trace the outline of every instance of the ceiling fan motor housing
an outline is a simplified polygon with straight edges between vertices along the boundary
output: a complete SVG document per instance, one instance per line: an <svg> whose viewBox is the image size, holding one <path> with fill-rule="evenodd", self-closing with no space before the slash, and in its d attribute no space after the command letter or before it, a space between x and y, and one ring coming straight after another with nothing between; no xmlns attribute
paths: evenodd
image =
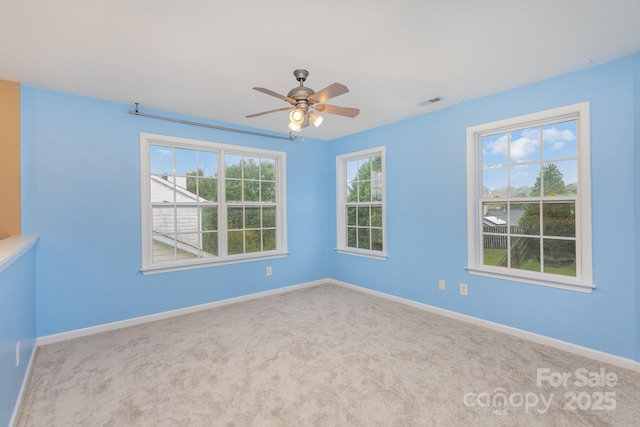
<svg viewBox="0 0 640 427"><path fill-rule="evenodd" d="M295 107L303 109L307 111L310 105L308 98L315 93L312 89L307 87L301 86L295 88L290 91L287 96L292 99L296 101Z"/></svg>

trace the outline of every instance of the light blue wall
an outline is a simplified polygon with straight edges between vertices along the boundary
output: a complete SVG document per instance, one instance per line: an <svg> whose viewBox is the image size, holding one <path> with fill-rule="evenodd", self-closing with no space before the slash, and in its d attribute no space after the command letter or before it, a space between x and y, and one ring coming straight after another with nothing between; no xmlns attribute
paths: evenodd
<svg viewBox="0 0 640 427"><path fill-rule="evenodd" d="M317 141L294 142L221 131L135 116L128 113L132 106L22 86L23 202L23 233L39 235L37 272L38 276L36 322L38 336L42 336L311 281L327 277L326 229L325 202L328 197L326 184L326 143ZM139 132L146 132L284 151L287 155L288 240L289 256L285 258L145 276L140 273L141 262ZM265 277L265 266L273 266L273 276Z"/></svg>
<svg viewBox="0 0 640 427"><path fill-rule="evenodd" d="M640 243L639 175L640 155L633 144L640 144L640 119L640 53L630 57L494 95L326 143L321 141L289 142L193 127L129 115L130 106L22 86L23 144L23 231L42 236L38 244L36 329L38 337L56 333L329 277L640 361L640 294L638 288ZM598 287L591 295L470 275L464 269L467 262L466 219L466 127L575 103L591 101L591 124L594 281ZM153 133L287 151L289 257L281 259L146 276L140 274L139 132ZM387 198L388 260L382 261L335 253L335 155L385 144L387 151ZM470 295L464 299L457 292L458 282L468 283ZM447 280L447 291L437 291L437 279ZM268 279L263 272L267 265L273 266L274 275Z"/></svg>
<svg viewBox="0 0 640 427"><path fill-rule="evenodd" d="M640 361L640 262L637 261L640 256L640 51L633 56L634 60L634 102L635 124L635 193L635 230L636 252L635 291L636 289L636 325L635 329L636 345L636 360Z"/></svg>
<svg viewBox="0 0 640 427"><path fill-rule="evenodd" d="M0 273L0 426L9 425L25 375L29 359L34 348L36 334L35 321L36 251L35 246L31 248ZM21 361L20 366L16 366L16 345L19 341L21 348Z"/></svg>
<svg viewBox="0 0 640 427"><path fill-rule="evenodd" d="M636 313L638 302L636 291L637 233L633 231L638 219L632 195L639 196L634 184L634 171L639 159L634 155L634 102L634 58L628 57L620 60L497 94L330 142L328 153L330 190L335 192L335 155L381 145L386 145L387 213L388 259L384 261L339 254L332 250L329 261L330 277L372 289L503 324L632 359L637 359ZM591 294L581 293L470 275L464 269L467 263L466 196L466 127L576 103L591 102L591 151L594 279L597 289ZM331 228L330 235L335 236L335 201L332 197L327 210ZM461 297L457 289L460 282L469 283L469 297ZM437 290L437 279L445 279L448 285L446 292ZM330 249L335 248L335 237L331 238Z"/></svg>

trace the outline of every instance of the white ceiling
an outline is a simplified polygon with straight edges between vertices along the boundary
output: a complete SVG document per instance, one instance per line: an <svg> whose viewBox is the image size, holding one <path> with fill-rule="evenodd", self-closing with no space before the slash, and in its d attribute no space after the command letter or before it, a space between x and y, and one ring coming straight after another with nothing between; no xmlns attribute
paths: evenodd
<svg viewBox="0 0 640 427"><path fill-rule="evenodd" d="M297 84L292 70L303 67L311 72L305 85L317 91L336 81L347 85L351 92L333 99L328 104L361 108L361 114L354 119L326 114L322 127L303 129L302 136L327 140L408 118L489 94L602 63L640 51L640 0L313 0L309 1L237 0L0 0L0 78L43 88L131 104L140 101L141 111L152 108L266 130L287 133L288 117L283 111L247 120L246 115L290 105L280 100L250 89L258 85L285 95ZM416 104L439 95L443 101L424 107Z"/></svg>

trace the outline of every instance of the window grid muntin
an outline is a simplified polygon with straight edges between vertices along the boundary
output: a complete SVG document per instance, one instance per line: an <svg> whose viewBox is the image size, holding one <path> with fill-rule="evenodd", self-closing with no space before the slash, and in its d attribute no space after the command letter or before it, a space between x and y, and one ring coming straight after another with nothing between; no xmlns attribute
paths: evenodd
<svg viewBox="0 0 640 427"><path fill-rule="evenodd" d="M152 210L154 205L166 206L166 203L153 203L150 199L149 177L158 173L152 174L150 147L155 146L170 150L187 148L187 150L217 153L218 157L217 168L218 174L216 183L218 200L225 200L224 177L224 172L222 160L226 154L233 154L251 157L259 157L273 164L273 179L265 179L264 173L260 178L265 181L277 184L272 194L275 200L284 201L286 197L285 185L286 153L256 148L247 149L223 144L141 133L141 157L142 163L141 174L143 190L142 207L143 219L143 263L142 272L149 273L171 271L213 264L223 264L247 261L259 258L269 258L286 256L286 229L282 227L286 224L286 204L266 202L262 204L275 208L276 227L265 231L272 232L270 238L276 242L268 251L257 253L252 253L229 256L226 249L226 216L225 202L216 203L206 202L208 206L217 206L219 226L217 231L211 230L207 231L216 235L219 256L215 260L197 259L186 263L181 261L158 263L154 261L154 253L152 248L153 236ZM204 174L204 178L209 178L210 174ZM173 173L173 163L171 168Z"/></svg>
<svg viewBox="0 0 640 427"><path fill-rule="evenodd" d="M539 247L540 270L535 272L542 274L555 274L545 272L544 242L551 240L562 240L575 242L575 276L570 276L581 280L581 246L579 238L580 220L579 197L581 184L580 179L580 114L576 113L561 117L546 119L541 121L521 124L476 134L479 155L477 156L478 168L478 203L480 239L478 239L478 257L477 264L491 269L497 266L485 264L485 236L496 236L505 237L507 242L506 252L508 260L508 270L517 269L512 266L512 237L529 238L535 238L539 240ZM511 225L508 225L506 234L486 232L483 225L483 208L485 203L499 202L507 204L507 224L511 224L511 204L519 204L529 202L539 202L539 235L511 233ZM545 202L570 202L574 204L575 215L574 226L576 237L548 236L543 234L543 207ZM576 121L576 155L571 157L545 158L544 153L545 144L543 127L558 124L571 122ZM544 165L563 161L576 161L577 174L576 195L563 195L545 196ZM538 178L540 182L540 196L520 197L511 194L512 184L512 166L539 165L538 172ZM512 135L516 132L536 128L540 130L540 138L538 146L538 159L513 162L511 152ZM493 168L507 168L507 182L508 196L501 196L497 199L484 197L484 170ZM499 135L507 133L507 163L483 164L483 139L492 136Z"/></svg>
<svg viewBox="0 0 640 427"><path fill-rule="evenodd" d="M152 247L158 242L167 245L166 241L162 242L157 237L173 240L173 260L168 259L163 263L169 263L191 258L187 255L178 256L185 252L195 256L192 258L204 258L210 256L216 256L220 254L210 254L203 249L204 234L217 234L217 231L203 230L202 217L202 212L204 208L218 207L218 203L209 201L199 196L200 153L205 152L216 155L217 169L219 169L220 154L216 151L161 145L150 143L148 147L149 157L149 175L158 177L171 184L172 200L150 201ZM169 234L157 231L153 228L155 223L155 207L171 208L173 212L173 232ZM171 152L171 171L166 171L159 173L151 173L154 149L158 149L163 147ZM194 208L196 231L181 231L179 225L179 212L187 212L179 208ZM183 173L178 173L178 160L179 154L193 155L194 161L192 167L187 167ZM195 195L194 202L178 201L178 193ZM152 248L151 259L151 264L163 264L155 258L156 251ZM195 192L190 190L190 183L195 183ZM184 186L179 185L180 179L184 178ZM150 199L154 198L150 191ZM187 169L195 169L191 172Z"/></svg>
<svg viewBox="0 0 640 427"><path fill-rule="evenodd" d="M371 203L346 203L344 214L347 219L345 228L346 232L346 239L345 243L346 247L353 249L360 249L374 251L382 251L384 247L383 225L377 226L373 225L373 208L375 207L382 208L382 202L373 202ZM369 212L367 224L360 224L360 208L368 208ZM367 232L369 241L368 248L364 248L359 245L361 232L363 233ZM355 208L356 210L355 218L356 222L355 224L349 224L349 208ZM374 242L373 240L374 230L380 233L380 243L379 248L374 248ZM349 239L349 234L350 230L355 230L356 234L355 240L356 242L356 246L351 246ZM382 217L383 213L381 211L380 216L380 223L383 224L384 222Z"/></svg>
<svg viewBox="0 0 640 427"><path fill-rule="evenodd" d="M338 205L337 214L337 241L338 251L377 258L386 257L386 245L384 185L385 176L384 167L384 146L372 149L337 156L336 160L337 180L337 201ZM357 209L362 208L368 209L369 215L367 221L369 225L358 224L349 224L349 208ZM358 246L358 242L367 242L366 248L350 246L349 239L350 230L354 232L355 246ZM362 179L361 170L363 164L368 164L369 175ZM373 218L373 209L378 209L378 225L372 224ZM368 240L363 239L362 236L366 236ZM362 188L366 188L363 194Z"/></svg>

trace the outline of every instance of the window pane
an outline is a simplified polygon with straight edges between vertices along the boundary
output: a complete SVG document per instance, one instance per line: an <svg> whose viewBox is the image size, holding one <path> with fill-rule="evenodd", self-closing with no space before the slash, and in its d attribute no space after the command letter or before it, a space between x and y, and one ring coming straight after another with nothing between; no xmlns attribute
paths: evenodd
<svg viewBox="0 0 640 427"><path fill-rule="evenodd" d="M484 198L495 197L506 197L509 195L508 190L508 167L488 167L483 169L482 183L483 195Z"/></svg>
<svg viewBox="0 0 640 427"><path fill-rule="evenodd" d="M171 235L172 239L175 232L175 212L174 207L154 206L152 208L152 228L154 234L167 235Z"/></svg>
<svg viewBox="0 0 640 427"><path fill-rule="evenodd" d="M242 179L242 157L235 155L225 155L225 174L226 178L233 178Z"/></svg>
<svg viewBox="0 0 640 427"><path fill-rule="evenodd" d="M153 175L164 176L169 175L173 175L173 148L160 146L156 146L150 145L150 173Z"/></svg>
<svg viewBox="0 0 640 427"><path fill-rule="evenodd" d="M368 158L366 159L361 159L357 160L358 170L357 174L358 178L356 179L361 180L369 180L370 178L370 172L371 168L369 159Z"/></svg>
<svg viewBox="0 0 640 427"><path fill-rule="evenodd" d="M214 256L218 256L218 235L217 231L212 233L203 233L202 238L202 249L204 253ZM207 256L202 254L201 254L201 257Z"/></svg>
<svg viewBox="0 0 640 427"><path fill-rule="evenodd" d="M507 233L508 218L507 203L483 203L483 226L485 230L494 233Z"/></svg>
<svg viewBox="0 0 640 427"><path fill-rule="evenodd" d="M485 265L498 266L507 267L508 263L507 254L507 236L484 236L483 263Z"/></svg>
<svg viewBox="0 0 640 427"><path fill-rule="evenodd" d="M367 228L358 228L358 248L362 249L366 249L369 250L370 248L370 230Z"/></svg>
<svg viewBox="0 0 640 427"><path fill-rule="evenodd" d="M196 158L196 151L192 150L185 149L181 149L175 148L175 164L176 176L186 176L188 172L192 172L195 174L197 169Z"/></svg>
<svg viewBox="0 0 640 427"><path fill-rule="evenodd" d="M502 164L502 165L507 164L508 142L508 135L505 133L501 134L493 135L483 137L481 142L482 146L482 166Z"/></svg>
<svg viewBox="0 0 640 427"><path fill-rule="evenodd" d="M516 237L512 237L510 254L511 268L540 272L540 238Z"/></svg>
<svg viewBox="0 0 640 427"><path fill-rule="evenodd" d="M176 211L177 219L177 233L199 232L199 228L198 207L177 207Z"/></svg>
<svg viewBox="0 0 640 427"><path fill-rule="evenodd" d="M260 202L260 181L243 181L244 185L244 202Z"/></svg>
<svg viewBox="0 0 640 427"><path fill-rule="evenodd" d="M198 194L203 200L201 201L217 202L217 179L207 178L199 178L198 181Z"/></svg>
<svg viewBox="0 0 640 427"><path fill-rule="evenodd" d="M373 173L371 174L373 175L376 173L381 173L382 171L382 163L381 158L380 156L376 156L372 158L372 164L371 168Z"/></svg>
<svg viewBox="0 0 640 427"><path fill-rule="evenodd" d="M263 244L263 249L264 251L275 250L276 248L276 230L263 230L262 232Z"/></svg>
<svg viewBox="0 0 640 427"><path fill-rule="evenodd" d="M228 231L228 255L239 254L244 253L244 244L243 231Z"/></svg>
<svg viewBox="0 0 640 427"><path fill-rule="evenodd" d="M352 226L356 226L357 224L357 208L355 207L347 207L347 225Z"/></svg>
<svg viewBox="0 0 640 427"><path fill-rule="evenodd" d="M370 202L371 200L371 185L370 181L360 181L358 184L358 192L359 202Z"/></svg>
<svg viewBox="0 0 640 427"><path fill-rule="evenodd" d="M384 188L383 163L384 159L380 152L373 154L369 151L367 154L361 153L362 157L354 160L344 160L345 175L337 177L339 186L344 187L344 199L339 201L343 204L343 215L339 215L338 223L347 233L339 243L339 248L355 248L370 251L384 251L383 231L383 194ZM358 153L351 153L355 157Z"/></svg>
<svg viewBox="0 0 640 427"><path fill-rule="evenodd" d="M358 223L357 225L361 227L364 226L369 226L370 224L370 207L366 206L367 207L357 207Z"/></svg>
<svg viewBox="0 0 640 427"><path fill-rule="evenodd" d="M381 251L383 250L383 236L382 229L372 229L371 232L371 248L372 250Z"/></svg>
<svg viewBox="0 0 640 427"><path fill-rule="evenodd" d="M576 275L576 264L575 241L570 240L544 239L544 272L549 273L575 277Z"/></svg>
<svg viewBox="0 0 640 427"><path fill-rule="evenodd" d="M214 231L218 229L218 207L205 207L201 209L201 217L202 231Z"/></svg>
<svg viewBox="0 0 640 427"><path fill-rule="evenodd" d="M197 257L198 249L200 246L200 238L199 234L195 233L186 233L182 234L178 233L176 236L175 244L177 248L177 252L178 259L190 258ZM186 255L188 254L192 256Z"/></svg>
<svg viewBox="0 0 640 427"><path fill-rule="evenodd" d="M236 230L243 228L243 209L240 207L228 207L227 212L227 219L228 229Z"/></svg>
<svg viewBox="0 0 640 427"><path fill-rule="evenodd" d="M171 262L175 260L175 249L174 245L166 243L167 242L157 240L154 238L152 245L152 259L153 263Z"/></svg>
<svg viewBox="0 0 640 427"><path fill-rule="evenodd" d="M245 253L257 252L261 251L261 230L249 230L245 232Z"/></svg>
<svg viewBox="0 0 640 427"><path fill-rule="evenodd" d="M271 159L261 159L260 178L262 180L271 180L271 181L275 180L275 160Z"/></svg>
<svg viewBox="0 0 640 427"><path fill-rule="evenodd" d="M357 202L358 200L358 187L357 182L348 182L347 184L346 197L346 201L349 202Z"/></svg>
<svg viewBox="0 0 640 427"><path fill-rule="evenodd" d="M177 177L176 182L182 187L191 193L187 197L191 201L197 201L198 187L198 179L195 172L189 172L187 178ZM185 195L181 193L179 196L183 199L185 198ZM180 181L184 181L184 184L180 184Z"/></svg>
<svg viewBox="0 0 640 427"><path fill-rule="evenodd" d="M371 208L371 226L374 227L382 227L382 207L380 206L374 206L372 207Z"/></svg>
<svg viewBox="0 0 640 427"><path fill-rule="evenodd" d="M242 202L242 181L238 180L226 180L225 184L226 198L226 202Z"/></svg>
<svg viewBox="0 0 640 427"><path fill-rule="evenodd" d="M348 247L357 248L357 229L354 227L347 227L347 245Z"/></svg>
<svg viewBox="0 0 640 427"><path fill-rule="evenodd" d="M575 206L575 202L562 203L546 202L543 205L543 234L547 236L576 237Z"/></svg>
<svg viewBox="0 0 640 427"><path fill-rule="evenodd" d="M353 181L357 181L357 177L358 171L357 161L348 161L346 165L346 169L347 177L346 181L349 182Z"/></svg>
<svg viewBox="0 0 640 427"><path fill-rule="evenodd" d="M151 176L150 181L150 202L155 202L174 203L175 192L174 194L175 185L170 181L164 178L157 176ZM171 176L172 180L174 178Z"/></svg>
<svg viewBox="0 0 640 427"><path fill-rule="evenodd" d="M513 163L525 161L540 161L540 128L537 127L511 132L510 151L510 163Z"/></svg>
<svg viewBox="0 0 640 427"><path fill-rule="evenodd" d="M275 203L276 199L276 186L275 182L264 182L264 181L260 183L261 193L261 199L260 201L264 202Z"/></svg>
<svg viewBox="0 0 640 427"><path fill-rule="evenodd" d="M540 202L534 202L532 203L514 203L510 205L510 215L511 225L515 228L511 231L515 234L540 235Z"/></svg>
<svg viewBox="0 0 640 427"><path fill-rule="evenodd" d="M381 187L377 187L373 186L371 190L371 197L372 201L381 202L382 200L382 189Z"/></svg>
<svg viewBox="0 0 640 427"><path fill-rule="evenodd" d="M562 158L577 158L577 120L571 120L571 121L549 125L543 127L543 141L544 145L543 152L544 159L548 160Z"/></svg>
<svg viewBox="0 0 640 427"><path fill-rule="evenodd" d="M179 243L181 242L178 242L178 248L176 251L176 260L189 259L198 258L198 253L196 249L192 247L184 246ZM192 236L190 240L198 240L198 238ZM187 247L189 249L187 250L183 248Z"/></svg>
<svg viewBox="0 0 640 427"><path fill-rule="evenodd" d="M198 168L199 176L212 178L217 177L218 168L217 153L208 152L202 151L198 151Z"/></svg>
<svg viewBox="0 0 640 427"><path fill-rule="evenodd" d="M547 196L570 195L577 194L577 160L571 160L554 163L548 163L543 166L543 175L544 195Z"/></svg>
<svg viewBox="0 0 640 427"><path fill-rule="evenodd" d="M180 247L176 250L176 260L191 259L198 258L198 253L196 249L191 247L188 251ZM193 235L190 240L194 240ZM197 240L197 237L194 239Z"/></svg>
<svg viewBox="0 0 640 427"><path fill-rule="evenodd" d="M260 208L258 207L252 208L254 207L246 207L245 210L245 228L251 229L252 228L261 228Z"/></svg>
<svg viewBox="0 0 640 427"><path fill-rule="evenodd" d="M511 186L510 193L511 197L522 197L539 196L540 192L539 176L540 168L539 164L533 164L531 165L512 165L510 168L510 182Z"/></svg>
<svg viewBox="0 0 640 427"><path fill-rule="evenodd" d="M260 172L259 167L260 163L259 158L251 157L244 157L243 168L244 166L244 174L243 179L253 179L258 180L260 177Z"/></svg>
<svg viewBox="0 0 640 427"><path fill-rule="evenodd" d="M261 225L265 228L270 227L276 227L276 208L274 207L263 207L262 210L262 218L263 224Z"/></svg>

